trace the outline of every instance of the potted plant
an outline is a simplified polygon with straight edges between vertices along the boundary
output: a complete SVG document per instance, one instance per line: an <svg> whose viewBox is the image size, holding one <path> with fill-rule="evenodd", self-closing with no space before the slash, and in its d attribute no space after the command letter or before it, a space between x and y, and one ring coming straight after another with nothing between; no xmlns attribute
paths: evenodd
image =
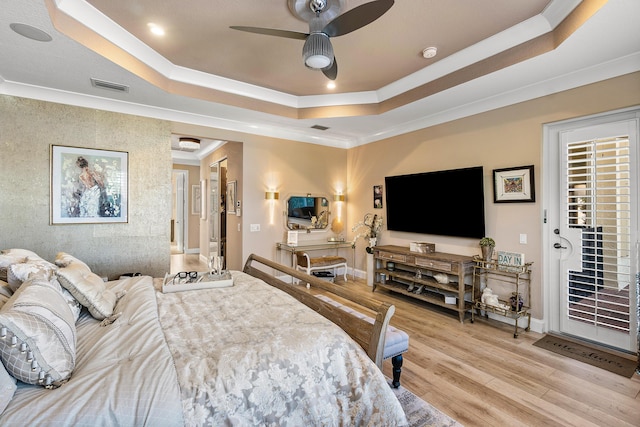
<svg viewBox="0 0 640 427"><path fill-rule="evenodd" d="M492 257L494 248L495 246L495 240L489 237L483 237L479 242L482 252L482 256L485 261L490 261Z"/></svg>

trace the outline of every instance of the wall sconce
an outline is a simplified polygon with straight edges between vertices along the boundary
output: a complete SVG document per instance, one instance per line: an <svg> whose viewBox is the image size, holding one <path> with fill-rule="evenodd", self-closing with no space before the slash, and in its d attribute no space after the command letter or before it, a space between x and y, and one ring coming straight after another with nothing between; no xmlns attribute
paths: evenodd
<svg viewBox="0 0 640 427"><path fill-rule="evenodd" d="M275 206L276 202L279 198L279 192L275 191L266 191L265 194L265 200L267 200L269 205L269 222L272 226L275 222Z"/></svg>
<svg viewBox="0 0 640 427"><path fill-rule="evenodd" d="M343 194L334 194L333 199L334 202L336 202L335 211L335 218L339 224L342 220L342 206L346 199L346 196Z"/></svg>

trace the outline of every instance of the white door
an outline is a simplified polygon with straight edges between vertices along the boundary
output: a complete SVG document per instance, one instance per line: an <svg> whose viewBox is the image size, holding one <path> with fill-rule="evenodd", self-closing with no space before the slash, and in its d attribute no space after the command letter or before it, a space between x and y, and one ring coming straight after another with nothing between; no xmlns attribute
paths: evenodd
<svg viewBox="0 0 640 427"><path fill-rule="evenodd" d="M187 171L179 171L174 171L176 187L175 190L175 211L176 217L174 226L175 240L178 252L184 252L185 244L185 232L187 213L185 212L188 205L186 198L188 194L186 189L188 177L187 176Z"/></svg>
<svg viewBox="0 0 640 427"><path fill-rule="evenodd" d="M551 330L627 351L636 350L636 293L635 278L638 268L638 143L638 118L618 120L611 116L607 122L569 124L557 134L557 169L555 192L558 201L548 213L549 229L553 234L548 240L551 265L557 265L552 281L557 282L558 286L550 289L550 299L558 301L552 305L559 311L552 314Z"/></svg>

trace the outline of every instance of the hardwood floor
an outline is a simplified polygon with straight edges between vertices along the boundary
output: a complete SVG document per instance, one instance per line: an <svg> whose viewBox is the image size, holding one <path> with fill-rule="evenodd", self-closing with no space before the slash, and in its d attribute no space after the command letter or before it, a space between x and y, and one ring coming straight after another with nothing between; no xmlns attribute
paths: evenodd
<svg viewBox="0 0 640 427"><path fill-rule="evenodd" d="M402 385L450 416L466 426L640 426L640 378L637 374L629 379L577 361L560 356L531 345L544 335L533 332L522 332L517 339L513 339L513 327L493 320L477 319L472 325L468 319L462 325L456 313L380 289L373 293L365 283L358 281L344 284L354 290L394 304L397 309L390 323L410 334L410 350L405 354L401 380ZM391 376L391 362L386 360L383 369L386 375Z"/></svg>
<svg viewBox="0 0 640 427"><path fill-rule="evenodd" d="M205 263L200 261L199 254L190 254L174 253L172 250L171 259L170 274L174 274L183 271L206 271L208 267Z"/></svg>
<svg viewBox="0 0 640 427"><path fill-rule="evenodd" d="M517 339L513 339L513 326L490 320L478 319L472 325L468 319L462 325L456 313L379 289L373 294L365 282L350 280L346 282L338 281L353 290L396 305L396 312L390 323L410 334L410 349L404 356L401 380L402 385L467 427L480 426L640 426L640 378L637 374L630 379L555 354L531 345L543 335L533 332L523 332ZM196 255L188 255L176 262L176 271L183 271L200 266ZM383 367L384 374L391 376L391 362L386 360ZM174 272L174 256L172 256L172 272Z"/></svg>

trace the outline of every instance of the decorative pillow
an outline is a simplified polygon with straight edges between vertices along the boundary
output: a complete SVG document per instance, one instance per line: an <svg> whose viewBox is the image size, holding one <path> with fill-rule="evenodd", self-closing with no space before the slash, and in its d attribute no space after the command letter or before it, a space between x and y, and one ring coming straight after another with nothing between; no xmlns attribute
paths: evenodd
<svg viewBox="0 0 640 427"><path fill-rule="evenodd" d="M88 265L82 261L75 257L67 253L63 252L59 252L56 256L56 258L54 262L57 266L62 268L67 267L73 263L76 263L81 265L87 270L91 271Z"/></svg>
<svg viewBox="0 0 640 427"><path fill-rule="evenodd" d="M9 375L3 365L0 362L0 415L4 411L12 399L17 387L16 383L16 379Z"/></svg>
<svg viewBox="0 0 640 427"><path fill-rule="evenodd" d="M7 269L9 265L16 263L22 263L27 261L27 258L31 257L31 259L41 259L37 254L31 251L23 249L7 249L0 251L0 280L7 281Z"/></svg>
<svg viewBox="0 0 640 427"><path fill-rule="evenodd" d="M76 338L75 319L62 293L62 289L56 281L48 281L41 277L35 276L26 281L0 310L0 357L8 373L19 380L29 384L40 384L49 387L59 386L69 378L75 366L76 348Z"/></svg>
<svg viewBox="0 0 640 427"><path fill-rule="evenodd" d="M8 283L2 280L0 280L0 308L10 299L13 294L13 290L10 288Z"/></svg>
<svg viewBox="0 0 640 427"><path fill-rule="evenodd" d="M53 274L57 269L56 265L40 258L35 259L30 257L27 257L25 262L11 264L8 268L7 281L14 292L21 286L23 282L27 280L31 274L39 275L49 280L53 279Z"/></svg>
<svg viewBox="0 0 640 427"><path fill-rule="evenodd" d="M116 303L116 294L106 287L103 279L91 272L85 264L81 262L71 262L68 266L57 270L56 274L61 285L71 293L79 303L88 308L91 315L98 320L102 320L112 315L114 307Z"/></svg>
<svg viewBox="0 0 640 427"><path fill-rule="evenodd" d="M71 311L74 318L75 322L77 322L81 314L82 306L74 296L66 289L61 286L57 278L51 280L53 280L60 288L62 292L63 297L67 303Z"/></svg>

